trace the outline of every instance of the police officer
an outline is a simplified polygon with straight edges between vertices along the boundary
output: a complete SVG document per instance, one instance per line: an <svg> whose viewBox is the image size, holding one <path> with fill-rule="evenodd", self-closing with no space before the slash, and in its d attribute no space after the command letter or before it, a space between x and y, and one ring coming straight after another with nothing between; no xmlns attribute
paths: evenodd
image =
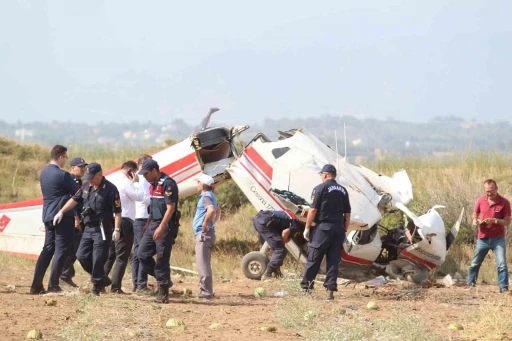
<svg viewBox="0 0 512 341"><path fill-rule="evenodd" d="M304 238L309 241L308 246L308 255L303 278L301 284L301 288L306 292L310 292L314 286L314 280L319 270L323 257L326 256L326 261L327 271L324 286L327 291L327 300L334 299L333 292L337 290L337 285L338 267L341 256L341 251L345 237L346 228L350 223L350 219L351 207L347 190L342 186L336 182L336 168L330 164L325 164L320 172L322 183L313 189L311 201L311 207L308 213L304 234ZM311 233L310 230L313 222L316 224Z"/></svg>
<svg viewBox="0 0 512 341"><path fill-rule="evenodd" d="M155 277L158 284L158 294L155 301L162 303L168 303L168 293L173 284L170 278L170 259L172 247L178 234L180 213L178 209L179 192L176 182L166 174L160 171L158 163L152 159L145 159L138 174L143 175L150 184L150 201L148 222L139 245L138 254L139 263L145 268L146 273ZM156 263L153 257L156 253Z"/></svg>
<svg viewBox="0 0 512 341"><path fill-rule="evenodd" d="M109 246L112 240L114 230L119 237L121 224L121 212L122 210L119 193L116 187L103 176L101 165L97 163L91 163L86 166L86 171L83 179L89 181L81 188L75 194L58 213L54 220L58 221L62 214L73 208L79 204L83 204L82 216L85 225L82 238L76 256L85 271L91 275L91 281L93 285L92 293L99 296L106 286L110 285L111 281L105 276L104 267L108 254Z"/></svg>
<svg viewBox="0 0 512 341"><path fill-rule="evenodd" d="M77 286L72 279L75 275L74 263L76 260L76 253L81 239L82 233L81 220L82 204L78 204L75 208L76 212L75 219L75 227L72 245L62 273L60 279L64 282L73 287L77 287ZM85 173L85 167L87 164L82 157L76 157L71 160L70 163L71 168L70 173L79 190L82 186L82 178Z"/></svg>
<svg viewBox="0 0 512 341"><path fill-rule="evenodd" d="M285 211L260 210L257 215L253 217L253 226L269 245L272 250L272 255L265 272L262 277L261 280L271 279L273 274L277 277L282 277L282 274L280 270L287 252L284 244L289 242L290 238L301 233L302 228L304 228L304 224L296 219L292 219Z"/></svg>

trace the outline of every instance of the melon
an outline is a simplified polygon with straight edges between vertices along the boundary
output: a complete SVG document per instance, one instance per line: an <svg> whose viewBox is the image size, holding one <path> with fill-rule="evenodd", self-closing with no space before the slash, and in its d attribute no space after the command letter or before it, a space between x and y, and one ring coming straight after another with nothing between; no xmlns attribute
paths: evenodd
<svg viewBox="0 0 512 341"><path fill-rule="evenodd" d="M368 301L367 308L368 309L373 310L377 310L378 308L377 304L375 302L371 301L369 303Z"/></svg>
<svg viewBox="0 0 512 341"><path fill-rule="evenodd" d="M256 288L254 292L254 296L260 298L258 297L262 297L266 295L266 292L264 288L260 287L259 287L257 288Z"/></svg>
<svg viewBox="0 0 512 341"><path fill-rule="evenodd" d="M188 288L184 288L182 291L182 293L184 296L188 296L192 294L192 290Z"/></svg>
<svg viewBox="0 0 512 341"><path fill-rule="evenodd" d="M41 339L43 335L42 335L41 331L37 330L32 330L28 332L27 337L29 339Z"/></svg>
<svg viewBox="0 0 512 341"><path fill-rule="evenodd" d="M451 330L463 330L463 326L461 324L457 323L450 323L448 327Z"/></svg>
<svg viewBox="0 0 512 341"><path fill-rule="evenodd" d="M185 325L186 324L182 321L177 319L171 318L166 323L166 327L171 328L176 327L180 327Z"/></svg>

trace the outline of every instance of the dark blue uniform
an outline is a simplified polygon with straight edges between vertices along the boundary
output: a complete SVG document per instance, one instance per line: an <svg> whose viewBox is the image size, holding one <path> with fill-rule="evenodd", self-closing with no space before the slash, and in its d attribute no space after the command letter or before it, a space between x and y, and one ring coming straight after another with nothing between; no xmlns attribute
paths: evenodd
<svg viewBox="0 0 512 341"><path fill-rule="evenodd" d="M150 195L149 216L150 222L141 239L138 250L138 258L146 273L156 278L159 288L159 293L167 297L168 291L173 285L170 276L170 261L171 251L177 237L179 227L177 224L178 204L179 196L178 187L175 181L165 173L161 173L160 179L157 182L150 185ZM161 237L156 242L153 238L155 230L159 227L167 209L167 204L175 203L175 211ZM153 257L156 253L156 263Z"/></svg>
<svg viewBox="0 0 512 341"><path fill-rule="evenodd" d="M62 272L72 240L74 231L74 210L67 212L56 226L53 225L53 220L55 216L77 189L76 185L73 181L71 175L55 164L50 164L42 170L40 177L40 184L43 197L43 207L42 218L45 228L45 239L43 248L36 264L33 281L31 287L31 293L39 293L44 290L42 282L46 271L53 257L52 267L48 287L49 291L60 291L59 282L59 277Z"/></svg>
<svg viewBox="0 0 512 341"><path fill-rule="evenodd" d="M76 257L82 234L82 231L76 228L74 230L74 234L71 247L69 251L68 257L65 263L63 271L60 277L62 281L63 280L69 283L75 274L74 264L77 258ZM79 203L75 208L76 214L80 217L83 207L83 203ZM82 180L79 178L77 178L72 175L73 179L76 184L78 189L82 188Z"/></svg>
<svg viewBox="0 0 512 341"><path fill-rule="evenodd" d="M76 256L85 271L91 275L91 281L94 285L93 293L97 293L110 284L105 276L104 265L106 261L114 227L114 213L121 213L121 204L118 190L115 185L104 177L96 190L88 181L72 198L79 203L83 203L83 208L82 212L84 227L82 238ZM103 226L105 237L105 241L100 227Z"/></svg>
<svg viewBox="0 0 512 341"><path fill-rule="evenodd" d="M274 273L280 275L280 269L287 254L284 241L282 237L282 233L285 229L290 228L290 237L293 237L296 233L300 232L300 223L294 219L291 219L287 213L283 211L260 210L253 220L253 227L257 230L268 244L272 250L272 255L266 269L266 274L269 278Z"/></svg>
<svg viewBox="0 0 512 341"><path fill-rule="evenodd" d="M341 251L345 236L345 213L351 213L351 210L348 193L345 188L333 180L327 180L314 188L312 194L312 202L311 207L317 209L317 213L315 217L316 226L311 229L311 233L310 240L308 244L308 256L303 279L300 286L304 289L313 289L314 285L314 280L318 272L324 256L326 256L326 278L324 282L324 287L329 290L333 291L337 291L337 285L338 267L341 257Z"/></svg>

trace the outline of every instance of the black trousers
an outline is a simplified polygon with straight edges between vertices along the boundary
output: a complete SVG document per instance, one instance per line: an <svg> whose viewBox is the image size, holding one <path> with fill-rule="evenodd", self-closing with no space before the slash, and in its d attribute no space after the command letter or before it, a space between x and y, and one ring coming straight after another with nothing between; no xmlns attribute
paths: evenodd
<svg viewBox="0 0 512 341"><path fill-rule="evenodd" d="M326 256L326 278L324 282L324 287L329 290L337 291L337 279L339 268L339 263L341 259L341 251L345 237L345 231L344 226L340 224L320 223L311 230L311 237L308 246L308 253L307 262L305 268L305 272L301 284L302 289L314 289L314 280L319 271L322 260Z"/></svg>
<svg viewBox="0 0 512 341"><path fill-rule="evenodd" d="M105 282L105 276L104 267L108 252L108 247L111 241L112 236L112 232L105 228L104 231L106 240L103 240L100 226L91 227L93 226L85 226L82 237L76 256L82 267L85 271L91 275L91 282L96 286L102 287Z"/></svg>
<svg viewBox="0 0 512 341"><path fill-rule="evenodd" d="M131 252L134 240L133 221L128 218L122 218L122 222L120 232L120 239L117 241L111 241L109 249L108 258L105 264L104 269L106 276L108 276L113 267L111 290L121 289L121 285L126 269Z"/></svg>
<svg viewBox="0 0 512 341"><path fill-rule="evenodd" d="M60 277L62 279L72 279L75 275L75 271L74 264L77 259L76 256L82 235L82 231L75 228L72 243L64 267L63 271Z"/></svg>
<svg viewBox="0 0 512 341"><path fill-rule="evenodd" d="M59 278L63 270L64 265L68 256L69 249L71 245L74 231L74 217L68 216L64 216L58 225L53 226L53 222L49 222L45 223L45 238L44 245L36 264L34 274L33 281L31 287L34 289L38 290L43 288L43 280L45 273L53 259L48 288L59 286Z"/></svg>

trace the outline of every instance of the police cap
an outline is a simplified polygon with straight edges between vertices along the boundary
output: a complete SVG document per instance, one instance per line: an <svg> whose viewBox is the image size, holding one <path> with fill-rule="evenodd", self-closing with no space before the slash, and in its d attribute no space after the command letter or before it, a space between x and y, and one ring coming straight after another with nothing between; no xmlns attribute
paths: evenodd
<svg viewBox="0 0 512 341"><path fill-rule="evenodd" d="M159 170L159 166L157 162L155 160L151 159L147 159L145 160L144 160L141 168L138 173L139 175L143 175L146 173L155 169Z"/></svg>
<svg viewBox="0 0 512 341"><path fill-rule="evenodd" d="M83 177L84 180L90 180L98 173L102 171L101 165L97 163L94 162L89 164L86 167L86 171L84 176Z"/></svg>
<svg viewBox="0 0 512 341"><path fill-rule="evenodd" d="M74 157L70 162L70 166L79 166L77 167L87 166L87 164L84 160L83 158L79 157Z"/></svg>
<svg viewBox="0 0 512 341"><path fill-rule="evenodd" d="M332 173L336 174L336 168L331 164L325 164L322 169L319 173Z"/></svg>

